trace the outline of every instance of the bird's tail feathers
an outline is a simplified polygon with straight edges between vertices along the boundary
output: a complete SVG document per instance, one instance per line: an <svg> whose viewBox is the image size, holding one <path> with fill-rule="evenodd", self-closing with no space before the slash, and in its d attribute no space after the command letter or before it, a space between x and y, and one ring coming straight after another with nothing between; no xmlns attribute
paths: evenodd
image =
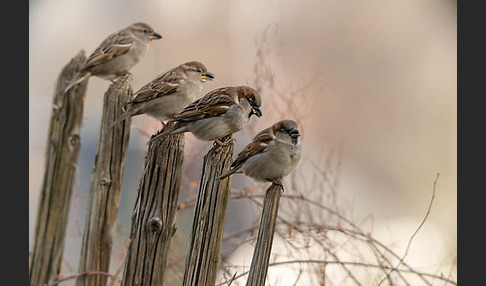
<svg viewBox="0 0 486 286"><path fill-rule="evenodd" d="M90 76L91 74L90 72L86 72L78 71L65 85L61 90L63 94L69 91L74 85L78 84Z"/></svg>
<svg viewBox="0 0 486 286"><path fill-rule="evenodd" d="M238 168L233 168L224 173L219 177L216 179L221 180L227 178L227 177L232 175L236 173L241 173Z"/></svg>
<svg viewBox="0 0 486 286"><path fill-rule="evenodd" d="M160 138L162 138L166 136L171 135L182 133L188 131L186 127L184 126L173 125L169 127L167 124L166 124L159 134L154 135L147 143L148 144L150 144L154 142Z"/></svg>
<svg viewBox="0 0 486 286"><path fill-rule="evenodd" d="M132 115L128 112L123 113L118 119L117 119L106 128L109 129L110 129L119 123L129 118Z"/></svg>
<svg viewBox="0 0 486 286"><path fill-rule="evenodd" d="M147 143L148 145L154 142L160 138L162 138L170 134L171 130L171 128L167 129L169 130L161 129L163 130L159 133L151 137Z"/></svg>

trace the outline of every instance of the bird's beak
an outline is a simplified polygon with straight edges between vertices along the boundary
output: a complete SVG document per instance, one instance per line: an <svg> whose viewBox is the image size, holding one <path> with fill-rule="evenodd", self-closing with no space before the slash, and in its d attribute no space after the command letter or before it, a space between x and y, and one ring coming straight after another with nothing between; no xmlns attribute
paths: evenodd
<svg viewBox="0 0 486 286"><path fill-rule="evenodd" d="M152 40L161 39L162 37L162 35L158 34L160 33L154 32L148 37Z"/></svg>
<svg viewBox="0 0 486 286"><path fill-rule="evenodd" d="M289 134L291 138L298 138L300 135L299 130L298 128L294 128L290 130Z"/></svg>
<svg viewBox="0 0 486 286"><path fill-rule="evenodd" d="M206 72L202 74L201 73L201 78L203 82L207 80L213 80L215 78L214 74L208 71Z"/></svg>
<svg viewBox="0 0 486 286"><path fill-rule="evenodd" d="M261 117L262 115L262 114L261 110L257 107L253 107L251 110L250 116L254 114L255 115L258 117Z"/></svg>

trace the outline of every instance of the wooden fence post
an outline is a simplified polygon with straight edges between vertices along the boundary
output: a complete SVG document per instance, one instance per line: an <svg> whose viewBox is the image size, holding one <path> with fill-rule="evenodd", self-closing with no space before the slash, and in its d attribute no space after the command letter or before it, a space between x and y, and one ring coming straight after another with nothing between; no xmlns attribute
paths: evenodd
<svg viewBox="0 0 486 286"><path fill-rule="evenodd" d="M231 177L221 180L216 179L230 168L234 154L234 143L223 146L216 145L204 157L203 167L195 210L189 248L185 263L185 271L182 285L186 286L190 285L195 286L215 285L218 268L227 207L231 186Z"/></svg>
<svg viewBox="0 0 486 286"><path fill-rule="evenodd" d="M112 246L113 236L119 205L130 132L131 118L111 128L107 127L121 115L125 103L130 100L133 93L131 86L132 75L128 73L116 79L104 96L104 102L97 153L93 170L84 231L79 266L80 275L77 280L76 285L106 285L107 275L86 275L91 271L108 272Z"/></svg>
<svg viewBox="0 0 486 286"><path fill-rule="evenodd" d="M184 156L184 134L168 136L149 145L145 161L144 173L139 185L138 194L133 213L129 247L123 276L122 285L163 285L164 276L168 252L172 236L176 232L175 222L180 184L181 180Z"/></svg>
<svg viewBox="0 0 486 286"><path fill-rule="evenodd" d="M264 200L264 204L259 229L256 244L254 251L246 286L264 286L269 263L270 254L271 252L275 228L277 219L279 202L283 189L281 185L273 184L267 189Z"/></svg>
<svg viewBox="0 0 486 286"><path fill-rule="evenodd" d="M50 122L45 157L46 158L44 176L37 214L34 238L34 243L31 255L29 274L30 286L38 286L53 282L58 277L61 267L69 207L71 198L77 159L81 146L80 132L82 121L84 102L88 80L87 78L63 95L60 91L66 82L74 75L86 60L85 52L81 50L63 69L58 77L53 102L53 107Z"/></svg>

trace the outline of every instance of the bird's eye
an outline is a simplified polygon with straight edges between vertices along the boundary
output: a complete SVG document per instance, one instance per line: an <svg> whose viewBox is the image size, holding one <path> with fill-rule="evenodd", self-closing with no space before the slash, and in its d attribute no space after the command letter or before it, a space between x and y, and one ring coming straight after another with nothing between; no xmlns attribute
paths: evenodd
<svg viewBox="0 0 486 286"><path fill-rule="evenodd" d="M201 73L203 71L200 69L196 69L196 72Z"/></svg>
<svg viewBox="0 0 486 286"><path fill-rule="evenodd" d="M142 31L146 34L149 32L147 31L149 30L145 29Z"/></svg>

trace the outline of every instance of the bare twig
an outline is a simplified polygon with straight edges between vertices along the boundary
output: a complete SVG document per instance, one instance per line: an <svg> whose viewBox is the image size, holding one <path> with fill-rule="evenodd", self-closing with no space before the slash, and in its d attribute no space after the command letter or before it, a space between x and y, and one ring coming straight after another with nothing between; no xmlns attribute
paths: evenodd
<svg viewBox="0 0 486 286"><path fill-rule="evenodd" d="M388 277L391 273L391 272L398 268L408 254L413 238L415 237L418 232L422 227L427 219L430 213L433 202L435 197L436 189L436 184L439 178L440 173L437 173L436 177L434 181L433 186L432 196L429 203L427 211L423 219L415 231L410 238L407 245L405 252L401 258L400 259L397 265L388 272L386 276L382 279L378 285L381 285L387 276ZM430 283L427 284L431 285Z"/></svg>
<svg viewBox="0 0 486 286"><path fill-rule="evenodd" d="M405 269L399 269L382 265L359 262L347 261L325 260L294 260L290 261L282 261L270 263L268 267L276 266L292 264L324 264L328 265L337 264L343 264L349 266L354 266L374 268L383 268L389 269L394 271L407 273L416 274L416 271L413 271ZM440 280L452 285L457 285L457 282L442 276L421 272L419 272L421 275ZM247 275L250 271L246 271L232 278L232 281ZM216 286L226 285L230 280L216 284Z"/></svg>
<svg viewBox="0 0 486 286"><path fill-rule="evenodd" d="M46 284L43 285L48 286L53 286L57 285L62 282L64 282L68 280L77 278L81 276L90 275L101 275L106 276L120 283L121 283L121 280L114 275L113 275L110 273L105 272L101 271L86 271L84 272L78 273L67 276L52 283Z"/></svg>
<svg viewBox="0 0 486 286"><path fill-rule="evenodd" d="M316 224L309 224L303 221L289 221L279 215L279 220L283 223L298 231L310 236L325 249L323 242L313 234L304 228L326 230L332 230L341 232L349 236L367 243L378 255L381 260L379 261L387 261L388 265L380 264L383 270L395 271L400 264L407 268L402 271L397 272L401 279L408 285L406 279L402 276L402 272L414 273L420 277L427 284L431 284L424 277L424 274L413 269L402 260L396 267L391 266L391 261L387 259L385 254L390 254L395 258L400 259L400 256L396 254L390 249L375 239L369 234L362 231L359 227L342 215L335 211L316 202L310 200L301 196L291 195L283 195L282 198L300 201L313 205L326 210L340 218L340 221L345 222L353 228L349 229L342 226L337 226L335 227ZM232 198L246 198L262 207L262 203L255 198L262 198L264 195L255 195L242 191L240 191L232 196ZM331 253L331 257L334 255L335 260L339 261L338 257ZM426 274L425 276L435 276L431 274ZM346 269L345 264L341 265ZM356 279L355 281L359 285Z"/></svg>
<svg viewBox="0 0 486 286"><path fill-rule="evenodd" d="M230 280L228 284L228 286L230 286L234 280L237 274L237 273L236 271Z"/></svg>

